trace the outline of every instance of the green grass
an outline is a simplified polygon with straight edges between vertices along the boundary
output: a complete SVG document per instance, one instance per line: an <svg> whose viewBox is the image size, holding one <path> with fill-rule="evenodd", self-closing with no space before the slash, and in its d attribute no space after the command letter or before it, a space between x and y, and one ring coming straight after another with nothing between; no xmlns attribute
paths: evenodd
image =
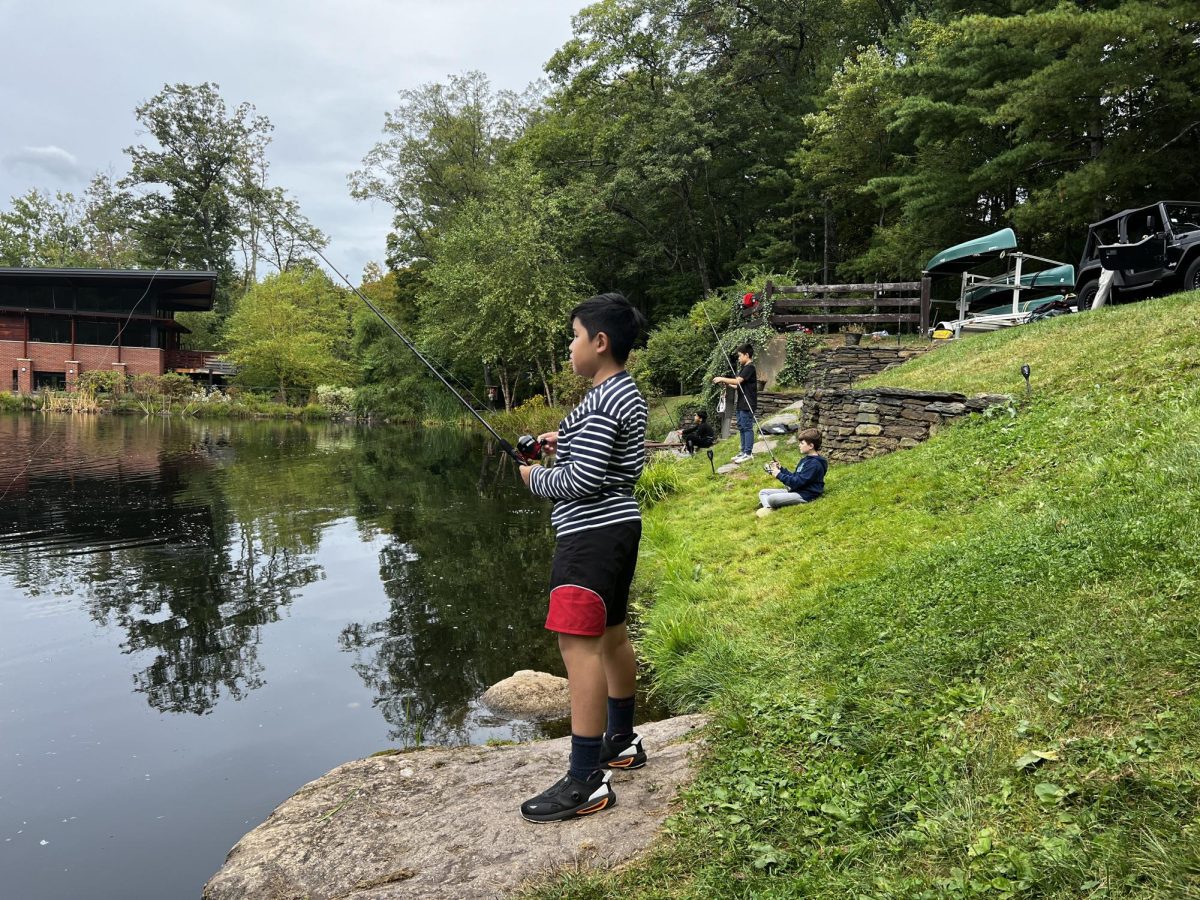
<svg viewBox="0 0 1200 900"><path fill-rule="evenodd" d="M770 480L752 466L733 478L711 477L706 458L681 461L679 490L647 510L639 578L640 651L651 665L657 690L678 710L707 709L714 714L708 753L661 840L647 857L619 873L571 874L534 890L538 897L1200 897L1200 322L1200 294L1189 294L963 339L873 379L872 384L1015 394L1020 405L959 423L919 448L829 470L825 499L759 520L752 516L755 491ZM1032 366L1032 395L1025 401L1021 364ZM729 440L717 448L718 457L734 453Z"/></svg>

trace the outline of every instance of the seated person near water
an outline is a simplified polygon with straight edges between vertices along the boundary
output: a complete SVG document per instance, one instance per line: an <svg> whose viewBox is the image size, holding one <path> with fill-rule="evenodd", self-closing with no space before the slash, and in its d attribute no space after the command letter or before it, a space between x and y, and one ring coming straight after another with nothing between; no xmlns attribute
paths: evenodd
<svg viewBox="0 0 1200 900"><path fill-rule="evenodd" d="M800 432L797 437L801 455L800 461L794 473L773 461L769 465L770 473L787 487L783 488L768 488L759 491L759 504L764 509L770 510L810 502L824 493L824 477L828 467L828 461L819 455L822 439L820 432L813 427Z"/></svg>
<svg viewBox="0 0 1200 900"><path fill-rule="evenodd" d="M695 413L692 424L683 428L681 435L688 453L693 454L697 448L712 447L715 442L715 431L707 422L707 411L701 410Z"/></svg>

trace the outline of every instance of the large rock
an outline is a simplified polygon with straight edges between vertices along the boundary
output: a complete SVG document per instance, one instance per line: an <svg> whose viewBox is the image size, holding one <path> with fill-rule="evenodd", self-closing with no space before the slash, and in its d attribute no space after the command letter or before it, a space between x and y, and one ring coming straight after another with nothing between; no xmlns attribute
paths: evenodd
<svg viewBox="0 0 1200 900"><path fill-rule="evenodd" d="M495 712L522 718L541 720L560 718L570 715L570 703L567 679L542 672L530 670L519 670L511 676L490 687L481 697L482 702Z"/></svg>
<svg viewBox="0 0 1200 900"><path fill-rule="evenodd" d="M407 898L493 898L517 888L524 882L562 868L609 867L629 859L647 847L656 836L678 788L691 778L703 716L691 715L638 726L650 759L643 770L613 773L617 806L600 814L563 823L535 825L520 819L519 803L549 786L565 770L570 738L515 746L426 750L358 760L344 765L302 788L232 849L223 867L204 887L203 900L309 900Z"/></svg>

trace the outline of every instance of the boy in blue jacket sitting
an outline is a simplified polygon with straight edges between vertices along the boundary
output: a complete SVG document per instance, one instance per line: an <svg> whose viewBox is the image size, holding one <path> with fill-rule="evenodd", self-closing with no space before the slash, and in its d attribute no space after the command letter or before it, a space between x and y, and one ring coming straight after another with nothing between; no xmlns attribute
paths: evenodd
<svg viewBox="0 0 1200 900"><path fill-rule="evenodd" d="M802 455L796 470L792 472L773 461L768 465L769 472L787 487L762 489L759 493L760 515L764 515L777 508L806 503L816 499L824 492L824 477L828 467L828 461L819 455L822 439L820 432L814 428L799 432L798 443Z"/></svg>

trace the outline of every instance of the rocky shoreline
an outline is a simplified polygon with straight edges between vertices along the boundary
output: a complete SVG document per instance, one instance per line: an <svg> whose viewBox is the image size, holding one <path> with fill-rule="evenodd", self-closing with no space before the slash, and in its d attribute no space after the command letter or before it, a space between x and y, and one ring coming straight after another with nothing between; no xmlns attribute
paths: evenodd
<svg viewBox="0 0 1200 900"><path fill-rule="evenodd" d="M638 855L654 841L680 787L692 779L704 716L688 715L638 726L651 758L646 768L613 774L617 806L599 815L551 825L527 824L518 813L519 803L561 776L569 750L569 738L507 746L420 750L353 761L304 786L233 847L220 871L204 887L203 900L299 900L382 900L386 898L489 898L503 895L566 867L611 867Z"/></svg>

